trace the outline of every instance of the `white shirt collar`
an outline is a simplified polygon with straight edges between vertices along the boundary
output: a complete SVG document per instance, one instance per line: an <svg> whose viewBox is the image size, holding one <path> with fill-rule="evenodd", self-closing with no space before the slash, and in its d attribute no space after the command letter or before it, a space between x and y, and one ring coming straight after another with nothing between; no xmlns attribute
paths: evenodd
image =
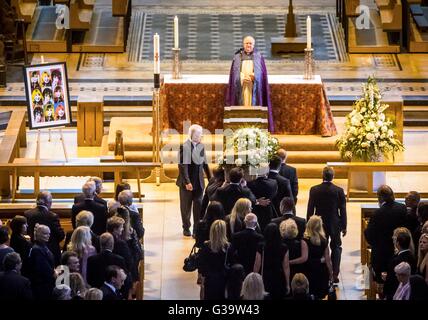
<svg viewBox="0 0 428 320"><path fill-rule="evenodd" d="M270 170L270 172L277 173L279 173L279 170Z"/></svg>
<svg viewBox="0 0 428 320"><path fill-rule="evenodd" d="M404 249L406 250L402 250L398 252L398 255L404 252L409 251L411 250L409 249Z"/></svg>

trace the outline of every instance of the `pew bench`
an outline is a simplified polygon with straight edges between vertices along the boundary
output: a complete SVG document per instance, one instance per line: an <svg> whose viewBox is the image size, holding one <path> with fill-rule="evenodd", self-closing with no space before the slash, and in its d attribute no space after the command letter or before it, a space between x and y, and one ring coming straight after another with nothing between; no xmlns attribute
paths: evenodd
<svg viewBox="0 0 428 320"><path fill-rule="evenodd" d="M14 7L18 18L23 20L25 24L30 24L32 21L37 5L37 0L12 0L11 2L11 6Z"/></svg>
<svg viewBox="0 0 428 320"><path fill-rule="evenodd" d="M81 2L78 0L71 0L70 3L70 29L75 30L82 31L86 31L90 29L93 12L92 8L88 9L89 8L82 8L81 6Z"/></svg>
<svg viewBox="0 0 428 320"><path fill-rule="evenodd" d="M347 200L354 198L377 198L376 191L373 190L374 181L373 180L373 172L428 172L428 163L408 163L404 162L400 163L384 162L328 162L327 165L334 168L334 169L339 168L342 170L346 170L348 174L347 195ZM351 189L353 176L354 172L363 175L367 175L367 189L365 192L357 191ZM428 197L428 190L420 190L421 197ZM404 197L408 193L396 192L395 197Z"/></svg>
<svg viewBox="0 0 428 320"><path fill-rule="evenodd" d="M388 31L401 31L402 27L402 7L401 0L390 0L396 3L391 7L380 8L379 10L380 14L380 18L382 25L383 30Z"/></svg>

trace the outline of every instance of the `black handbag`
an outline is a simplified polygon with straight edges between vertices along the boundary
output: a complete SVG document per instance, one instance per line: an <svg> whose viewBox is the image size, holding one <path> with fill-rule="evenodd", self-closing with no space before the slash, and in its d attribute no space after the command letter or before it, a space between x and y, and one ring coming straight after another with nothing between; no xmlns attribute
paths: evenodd
<svg viewBox="0 0 428 320"><path fill-rule="evenodd" d="M196 243L192 248L190 253L188 257L184 259L184 261L183 270L186 272L192 272L198 269L198 252L196 252Z"/></svg>
<svg viewBox="0 0 428 320"><path fill-rule="evenodd" d="M334 282L330 282L329 287L327 300L332 301L336 301L337 299L336 289L333 283Z"/></svg>

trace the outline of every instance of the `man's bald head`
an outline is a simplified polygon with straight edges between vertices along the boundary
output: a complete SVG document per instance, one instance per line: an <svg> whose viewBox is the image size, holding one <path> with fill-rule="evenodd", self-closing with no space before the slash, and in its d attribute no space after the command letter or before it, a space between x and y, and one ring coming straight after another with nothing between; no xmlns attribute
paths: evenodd
<svg viewBox="0 0 428 320"><path fill-rule="evenodd" d="M246 53L250 53L253 52L255 44L255 39L251 36L246 36L243 40L243 44L244 50Z"/></svg>

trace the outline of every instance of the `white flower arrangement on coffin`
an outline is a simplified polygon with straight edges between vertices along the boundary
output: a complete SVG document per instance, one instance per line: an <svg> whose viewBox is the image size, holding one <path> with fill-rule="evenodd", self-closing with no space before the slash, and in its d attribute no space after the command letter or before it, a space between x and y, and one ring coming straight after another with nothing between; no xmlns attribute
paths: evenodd
<svg viewBox="0 0 428 320"><path fill-rule="evenodd" d="M346 118L344 133L336 142L342 157L347 160L356 159L366 161L376 161L384 157L386 158L390 156L394 159L394 153L405 150L402 144L396 137L393 127L393 123L385 116L384 112L389 106L381 102L381 94L379 88L375 79L372 76L368 78L367 84L363 84L363 96L354 103L353 110Z"/></svg>
<svg viewBox="0 0 428 320"><path fill-rule="evenodd" d="M247 127L243 128L240 128L233 132L233 134L226 136L226 143L223 157L219 159L219 165L226 167L235 166L242 167L244 170L249 169L259 169L267 166L269 162L276 153L279 148L279 143L277 139L272 136L268 131L255 127Z"/></svg>

